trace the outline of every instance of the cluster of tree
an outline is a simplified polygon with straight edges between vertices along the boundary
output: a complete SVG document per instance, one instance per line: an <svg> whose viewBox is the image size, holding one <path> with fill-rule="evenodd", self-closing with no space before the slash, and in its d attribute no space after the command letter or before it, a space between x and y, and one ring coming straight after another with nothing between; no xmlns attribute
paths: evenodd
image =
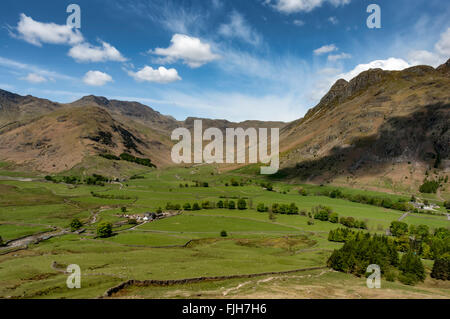
<svg viewBox="0 0 450 319"><path fill-rule="evenodd" d="M283 204L273 203L271 209L272 213L277 214L297 215L299 214L299 209L296 205L295 203L287 204Z"/></svg>
<svg viewBox="0 0 450 319"><path fill-rule="evenodd" d="M346 228L338 228L330 231L328 236L328 240L334 242L346 242L351 240L355 240L357 236L363 236L366 234L361 231L354 231L350 229Z"/></svg>
<svg viewBox="0 0 450 319"><path fill-rule="evenodd" d="M100 154L98 155L106 159L111 160L121 160L120 157L117 156L112 154Z"/></svg>
<svg viewBox="0 0 450 319"><path fill-rule="evenodd" d="M185 203L183 206L183 210L190 211L190 210L194 211L204 209L212 209L217 208L222 209L226 209L235 210L233 209L246 210L247 208L247 201L242 198L237 200L237 203L233 200L220 200L216 203L215 203L211 201L204 201L200 203L200 204L196 202L191 205L190 203Z"/></svg>
<svg viewBox="0 0 450 319"><path fill-rule="evenodd" d="M173 204L169 202L167 203L166 204L166 210L171 211L177 211L181 210L181 205L179 204Z"/></svg>
<svg viewBox="0 0 450 319"><path fill-rule="evenodd" d="M108 178L98 174L93 174L92 176L88 176L85 180L86 184L91 185L105 186L105 182L109 182L110 181Z"/></svg>
<svg viewBox="0 0 450 319"><path fill-rule="evenodd" d="M375 264L380 266L381 273L386 275L389 271L390 275L389 280L395 280L395 275L392 276L394 269L400 271L398 278L402 283L412 285L425 279L425 271L420 257L412 251L408 251L399 261L398 253L394 241L386 236L372 235L360 232L353 235L354 237L346 241L343 247L333 252L327 262L328 266L338 271L354 274L358 276L365 275L368 265Z"/></svg>
<svg viewBox="0 0 450 319"><path fill-rule="evenodd" d="M380 266L382 272L392 266L396 267L399 263L398 253L392 240L390 241L388 237L375 235L371 236L368 232L364 234L356 235L354 239L345 242L344 246L338 250L334 250L327 262L328 266L335 270L354 274L359 276L364 275L368 266L372 264L376 264Z"/></svg>
<svg viewBox="0 0 450 319"><path fill-rule="evenodd" d="M100 223L97 227L97 237L102 238L107 238L112 236L112 224L108 222L102 222L104 223Z"/></svg>
<svg viewBox="0 0 450 319"><path fill-rule="evenodd" d="M65 176L59 177L47 175L45 178L47 181L51 181L55 183L59 183L74 184L81 184L82 182L82 181L79 177L75 176Z"/></svg>
<svg viewBox="0 0 450 319"><path fill-rule="evenodd" d="M368 229L366 222L361 220L358 220L352 217L342 217L339 219L339 223L347 227L351 228L364 229Z"/></svg>
<svg viewBox="0 0 450 319"><path fill-rule="evenodd" d="M367 225L365 221L356 220L355 218L351 217L343 217L339 218L339 215L332 211L334 210L330 207L320 205L312 208L312 217L317 220L326 221L333 223L339 223L349 228L367 229Z"/></svg>
<svg viewBox="0 0 450 319"><path fill-rule="evenodd" d="M102 154L98 155L109 160L121 160L135 163L141 165L154 168L155 167L157 167L152 163L150 159L146 158L142 158L136 157L128 153L123 153L119 156L118 156L110 154Z"/></svg>
<svg viewBox="0 0 450 319"><path fill-rule="evenodd" d="M126 161L135 163L140 165L149 167L153 168L157 167L151 162L151 160L147 158L139 158L127 153L123 153L120 155L120 159Z"/></svg>
<svg viewBox="0 0 450 319"><path fill-rule="evenodd" d="M446 228L443 227L437 228L432 233L427 225L410 225L409 227L407 223L396 221L391 222L390 231L395 238L395 242L398 250L404 252L412 250L421 257L425 259L435 260L448 253L450 253L450 231Z"/></svg>
<svg viewBox="0 0 450 319"><path fill-rule="evenodd" d="M134 198L128 196L122 195L104 194L94 193L96 192L91 191L91 195L94 197L105 199L109 199L126 200L130 200Z"/></svg>
<svg viewBox="0 0 450 319"><path fill-rule="evenodd" d="M81 221L78 219L76 218L72 220L70 224L71 231L74 232L80 229L83 225Z"/></svg>
<svg viewBox="0 0 450 319"><path fill-rule="evenodd" d="M373 196L362 194L347 194L338 189L335 189L331 191L324 190L320 192L320 195L325 196L332 198L336 198L345 199L354 202L376 206L381 207L393 209L403 211L413 211L415 208L404 199L401 198L396 202L386 197L381 197Z"/></svg>
<svg viewBox="0 0 450 319"><path fill-rule="evenodd" d="M196 181L194 181L195 185L192 187L207 187L205 188L209 187L209 186L208 182Z"/></svg>
<svg viewBox="0 0 450 319"><path fill-rule="evenodd" d="M420 186L419 191L422 193L436 193L440 185L439 181L431 180L425 180L423 184Z"/></svg>
<svg viewBox="0 0 450 319"><path fill-rule="evenodd" d="M85 183L89 185L93 185L104 186L106 181L107 182L111 182L111 180L106 177L96 174L91 175L93 176L88 176L83 180L80 178L76 176L64 176L60 177L47 175L45 178L47 181L51 181L55 183L60 183L73 184L73 185L77 184L81 184Z"/></svg>
<svg viewBox="0 0 450 319"><path fill-rule="evenodd" d="M226 201L219 200L217 204L217 208L221 208L236 209L236 207L240 210L246 210L247 208L247 202L245 199L241 198L237 200L237 204L232 200L224 200Z"/></svg>

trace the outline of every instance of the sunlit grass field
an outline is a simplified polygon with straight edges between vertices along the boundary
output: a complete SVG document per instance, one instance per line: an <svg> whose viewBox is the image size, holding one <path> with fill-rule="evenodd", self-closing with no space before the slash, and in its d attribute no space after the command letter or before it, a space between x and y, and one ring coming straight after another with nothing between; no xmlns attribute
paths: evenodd
<svg viewBox="0 0 450 319"><path fill-rule="evenodd" d="M340 215L366 221L370 232L384 233L392 221L398 220L404 212L315 195L301 196L297 190L301 187L308 190L310 194L326 186L310 185L296 185L273 181L274 191L268 191L261 187L262 178L237 172L219 173L214 166L199 166L190 168L153 169L141 174L142 178L98 186L57 184L47 181L41 176L34 176L32 181L0 180L0 189L5 190L0 197L0 236L6 241L53 229L67 229L71 220L78 217L83 223L86 231L80 234L68 234L30 245L28 248L4 254L0 251L0 298L93 298L101 296L109 288L129 279L178 279L207 276L219 276L273 272L323 266L331 252L342 244L327 241L328 232L343 225L315 220L311 226L309 216L295 215L277 215L271 220L268 213L257 212L256 207L260 203L270 206L274 203L296 204L300 209L308 212L317 205L329 206ZM235 200L245 198L249 206L247 210L213 209L194 211L184 211L179 215L136 226L128 225L120 209L125 206L128 214L139 214L156 211L160 207L164 210L166 204L200 203L204 201ZM54 261L63 266L78 264L82 270L82 289L69 290L65 283L67 276L51 266ZM425 224L432 228L450 226L445 216L411 214L403 220L410 224ZM147 290L131 290L130 293L143 297L177 297L170 293L170 288L159 289L154 288ZM96 226L103 222L113 223L114 236L104 239L96 238ZM104 195L124 196L131 199L106 199L92 196L91 192ZM384 196L397 200L405 196L372 192L371 195ZM208 183L208 187L194 187L196 181ZM208 290L217 284L211 283L197 288ZM340 188L344 191L367 193L353 189ZM231 186L233 180L243 186ZM233 280L223 284L228 285L239 281ZM354 278L350 275L338 274L347 278ZM226 237L221 236L222 231L227 233Z"/></svg>

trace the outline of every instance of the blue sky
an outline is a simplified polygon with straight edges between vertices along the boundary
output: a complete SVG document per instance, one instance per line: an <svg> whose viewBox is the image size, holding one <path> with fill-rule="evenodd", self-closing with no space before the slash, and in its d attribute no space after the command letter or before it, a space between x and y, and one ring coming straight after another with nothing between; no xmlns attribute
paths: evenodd
<svg viewBox="0 0 450 319"><path fill-rule="evenodd" d="M350 79L360 72L372 67L396 70L419 64L439 65L450 57L450 3L446 0L201 0L194 1L168 0L99 0L41 1L1 0L0 7L0 87L23 95L29 94L61 102L70 102L90 93L117 99L139 101L165 114L169 114L182 121L188 116L223 118L235 121L250 119L290 121L302 117L308 109L314 106L338 78ZM81 7L81 29L75 29L66 25L66 8L73 2ZM381 29L368 29L366 7L373 2L381 7Z"/></svg>

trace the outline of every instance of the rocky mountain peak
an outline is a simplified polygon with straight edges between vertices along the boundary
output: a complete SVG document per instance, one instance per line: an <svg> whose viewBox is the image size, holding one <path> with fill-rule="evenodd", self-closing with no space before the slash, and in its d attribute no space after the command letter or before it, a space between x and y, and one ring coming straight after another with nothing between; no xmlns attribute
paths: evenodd
<svg viewBox="0 0 450 319"><path fill-rule="evenodd" d="M108 106L110 102L106 97L92 95L88 95L83 97L74 103L86 105L88 104L92 104L102 106Z"/></svg>
<svg viewBox="0 0 450 319"><path fill-rule="evenodd" d="M450 59L448 59L447 62L439 66L436 70L440 72L445 74L450 75Z"/></svg>

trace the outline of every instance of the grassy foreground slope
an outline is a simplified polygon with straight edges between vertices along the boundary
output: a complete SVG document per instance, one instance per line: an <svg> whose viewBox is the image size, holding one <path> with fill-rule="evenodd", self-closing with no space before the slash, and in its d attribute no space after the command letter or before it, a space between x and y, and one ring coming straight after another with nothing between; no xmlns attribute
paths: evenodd
<svg viewBox="0 0 450 319"><path fill-rule="evenodd" d="M58 184L50 182L39 176L29 180L0 179L0 186L8 195L0 198L0 236L7 241L51 229L64 230L75 216L83 222L85 231L79 234L69 233L29 245L26 249L12 250L0 248L0 298L94 298L102 296L107 289L127 280L168 280L210 276L223 276L287 271L312 267L322 267L333 250L343 245L327 241L328 232L343 225L315 220L311 225L308 216L278 214L271 220L268 213L256 212L259 202L269 206L274 203L295 203L300 210L309 211L319 204L332 207L340 216L353 217L366 221L370 232L384 233L392 221L400 219L404 212L316 195L302 196L298 193L298 187L321 188L313 185L290 185L275 181L273 192L264 189L259 178L233 172L220 174L214 166L200 166L191 168L149 169L138 178L119 183L107 183L103 186ZM325 270L286 275L265 276L249 279L237 279L188 285L165 287L129 288L112 297L240 297L287 297L291 298L324 297L340 297L345 298L372 297L374 293L365 291L365 279ZM167 203L178 204L223 200L236 201L240 198L245 199L249 207L245 210L215 209L183 211L180 215L136 226L128 225L120 210L125 206L129 215L155 211L160 207L164 209ZM387 283L387 289L377 291L379 297L450 297L449 286L428 278L425 283L413 288L397 283ZM443 216L412 214L405 221L427 225L432 229L439 227L449 227L449 221ZM69 264L78 264L82 271L82 288L71 290L66 287L67 274L62 273ZM114 236L102 239L96 237L96 227L104 221L113 223ZM424 261L428 273L433 263ZM227 237L220 236L222 231L227 231ZM393 198L398 195L384 194Z"/></svg>

